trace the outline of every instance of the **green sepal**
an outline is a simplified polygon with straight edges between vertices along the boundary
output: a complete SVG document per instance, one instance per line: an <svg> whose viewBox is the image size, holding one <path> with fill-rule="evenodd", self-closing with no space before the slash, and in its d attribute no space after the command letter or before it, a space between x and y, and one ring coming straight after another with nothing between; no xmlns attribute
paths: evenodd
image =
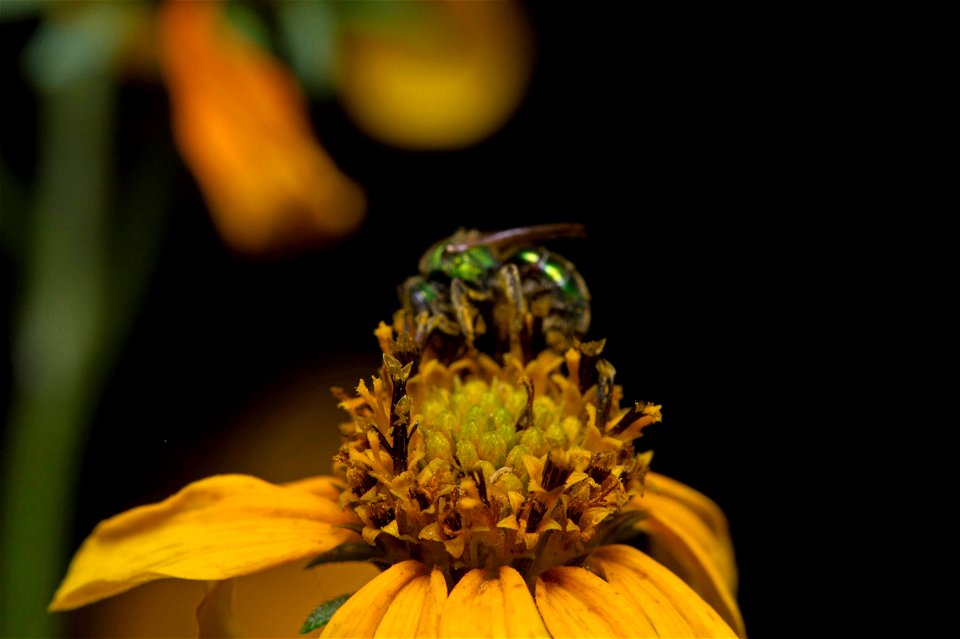
<svg viewBox="0 0 960 639"><path fill-rule="evenodd" d="M306 568L310 568L321 564L354 561L367 561L378 557L380 554L377 549L366 544L349 543L345 543L315 557L307 564Z"/></svg>
<svg viewBox="0 0 960 639"><path fill-rule="evenodd" d="M615 516L608 522L606 522L606 529L602 534L602 545L626 542L642 533L636 529L636 525L642 520L647 518L647 514L639 511L630 511L625 513L621 513Z"/></svg>
<svg viewBox="0 0 960 639"><path fill-rule="evenodd" d="M332 617L349 598L353 594L344 594L317 606L310 614L304 623L300 630L300 634L306 634L328 623Z"/></svg>
<svg viewBox="0 0 960 639"><path fill-rule="evenodd" d="M349 530L354 532L358 534L362 534L363 529L363 525L359 524L346 524L340 524L335 527Z"/></svg>

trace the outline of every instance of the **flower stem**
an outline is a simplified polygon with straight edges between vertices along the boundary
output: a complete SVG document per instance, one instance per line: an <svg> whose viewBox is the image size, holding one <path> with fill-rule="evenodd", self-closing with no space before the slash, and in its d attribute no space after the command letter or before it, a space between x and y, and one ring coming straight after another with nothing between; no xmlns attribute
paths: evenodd
<svg viewBox="0 0 960 639"><path fill-rule="evenodd" d="M2 557L2 635L7 636L57 636L59 620L45 611L65 567L71 528L76 464L101 382L108 324L105 320L109 302L105 290L107 194L110 188L114 83L107 73L68 86L38 93L42 140L36 193L29 232L30 251L23 267L24 281L13 344L14 384L5 446Z"/></svg>

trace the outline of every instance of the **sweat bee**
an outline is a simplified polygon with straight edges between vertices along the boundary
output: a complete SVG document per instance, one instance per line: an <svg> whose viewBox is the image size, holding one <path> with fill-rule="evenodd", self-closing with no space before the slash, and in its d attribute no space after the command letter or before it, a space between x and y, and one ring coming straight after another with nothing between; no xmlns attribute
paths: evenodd
<svg viewBox="0 0 960 639"><path fill-rule="evenodd" d="M548 224L487 233L461 229L452 236L433 245L419 261L420 274L406 279L399 292L406 321L415 328L412 332L421 347L433 341L440 351L452 352L464 346L471 350L478 341L486 340L494 353L511 351L528 355L544 345L560 350L587 333L590 322L590 294L582 277L569 260L538 245L543 240L585 236L581 224Z"/></svg>

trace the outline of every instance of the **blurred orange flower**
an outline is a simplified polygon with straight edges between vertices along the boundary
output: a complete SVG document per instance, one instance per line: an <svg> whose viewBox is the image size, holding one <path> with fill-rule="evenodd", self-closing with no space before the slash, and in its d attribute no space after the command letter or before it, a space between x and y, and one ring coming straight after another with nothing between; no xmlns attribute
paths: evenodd
<svg viewBox="0 0 960 639"><path fill-rule="evenodd" d="M221 3L169 1L159 10L159 40L162 68L171 99L175 139L185 160L198 181L221 235L234 249L252 253L280 251L343 237L358 227L365 209L365 197L358 185L342 173L312 134L305 100L290 72L269 54L246 39L223 18Z"/></svg>

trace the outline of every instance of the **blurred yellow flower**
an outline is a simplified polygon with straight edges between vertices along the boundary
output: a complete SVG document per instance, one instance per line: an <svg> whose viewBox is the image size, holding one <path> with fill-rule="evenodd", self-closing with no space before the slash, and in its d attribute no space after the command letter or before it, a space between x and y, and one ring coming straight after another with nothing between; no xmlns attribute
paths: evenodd
<svg viewBox="0 0 960 639"><path fill-rule="evenodd" d="M533 66L533 44L532 29L520 8L514 2L443 2L414 5L415 15L394 25L392 29L367 27L350 29L342 35L335 85L345 107L357 124L370 134L390 144L413 149L443 149L467 146L487 137L503 124L518 106L525 92Z"/></svg>
<svg viewBox="0 0 960 639"><path fill-rule="evenodd" d="M339 238L353 231L362 220L366 197L353 181L341 173L312 134L306 103L291 73L267 53L246 39L223 18L220 2L167 1L159 10L159 41L162 67L172 106L175 139L184 158L202 188L215 223L228 244L243 252L279 251Z"/></svg>

